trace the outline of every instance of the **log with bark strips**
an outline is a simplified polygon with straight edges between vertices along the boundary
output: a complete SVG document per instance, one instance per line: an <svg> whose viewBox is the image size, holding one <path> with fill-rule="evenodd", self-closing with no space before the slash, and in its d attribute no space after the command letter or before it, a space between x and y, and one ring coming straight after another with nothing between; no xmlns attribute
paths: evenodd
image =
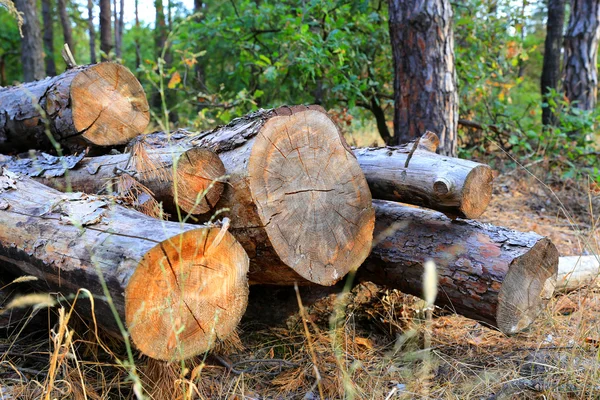
<svg viewBox="0 0 600 400"><path fill-rule="evenodd" d="M52 141L71 150L77 150L90 146L111 146L124 144L145 130L149 121L149 108L143 88L133 74L124 66L114 63L102 63L94 65L81 66L70 69L58 76L17 86L0 89L0 152L4 153L26 151L33 149L48 151L55 151ZM48 130L52 140L48 136Z"/></svg>
<svg viewBox="0 0 600 400"><path fill-rule="evenodd" d="M374 218L370 192L360 167L337 127L320 106L295 106L255 112L214 130L193 135L178 133L172 135L152 134L145 139L147 144L157 147L168 146L175 142L183 146L208 148L216 152L224 163L229 180L227 186L216 208L228 208L232 223L231 231L248 252L251 262L250 281L254 283L289 284L306 280L323 285L332 285L361 264L370 251Z"/></svg>
<svg viewBox="0 0 600 400"><path fill-rule="evenodd" d="M139 199L140 191L148 189L150 195L163 204L164 210L176 214L175 203L187 214L201 214L209 212L219 200L224 188L225 168L217 155L208 149L196 148L185 150L176 146L147 151L139 147L144 145L140 143L135 145L130 153L83 158L83 154L70 156L58 157L43 153L35 154L27 158L0 156L0 166L29 176L46 185L62 191L79 191L89 194L130 195Z"/></svg>
<svg viewBox="0 0 600 400"><path fill-rule="evenodd" d="M376 222L373 251L358 272L358 278L400 290L405 293L422 296L424 262L430 258L436 263L438 275L438 292L436 303L467 317L488 323L511 335L527 328L544 308L554 292L557 277L558 251L551 241L532 232L524 233L473 221L463 220L452 221L440 213L385 201L373 201L376 212Z"/></svg>
<svg viewBox="0 0 600 400"><path fill-rule="evenodd" d="M493 174L489 166L466 160L439 155L435 153L439 143L438 137L434 133L428 132L416 142L396 147L370 148L355 149L354 152L369 184L373 198L408 203L440 211L450 216L474 219L479 217L486 209L491 199Z"/></svg>
<svg viewBox="0 0 600 400"><path fill-rule="evenodd" d="M181 360L209 350L216 340L223 339L236 328L246 307L248 291L247 274L249 262L243 249L226 228L192 225L158 220L119 206L109 204L107 200L78 193L64 194L23 176L4 171L0 177L0 269L38 277L38 283L69 298L81 288L87 288L94 296L95 321L110 331L120 333L103 290L103 280L121 320L125 321L135 345L147 356L164 360ZM92 308L88 302L87 312Z"/></svg>

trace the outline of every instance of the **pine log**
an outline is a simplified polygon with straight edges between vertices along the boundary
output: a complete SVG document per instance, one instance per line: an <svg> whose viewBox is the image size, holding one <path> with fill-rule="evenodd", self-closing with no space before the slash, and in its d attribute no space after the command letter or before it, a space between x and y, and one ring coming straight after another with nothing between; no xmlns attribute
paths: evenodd
<svg viewBox="0 0 600 400"><path fill-rule="evenodd" d="M58 76L17 86L0 89L0 152L5 153L26 151L32 149L47 151L56 151L53 142L72 151L81 149L91 145L100 146L111 146L123 144L144 131L149 121L149 108L142 86L132 73L124 66L114 63L102 63L93 65L75 67Z"/></svg>
<svg viewBox="0 0 600 400"><path fill-rule="evenodd" d="M368 182L373 198L408 203L440 211L452 217L475 219L483 213L491 200L493 175L490 166L466 160L438 155L435 152L439 143L438 137L434 133L428 132L417 141L398 147L364 148L353 150Z"/></svg>
<svg viewBox="0 0 600 400"><path fill-rule="evenodd" d="M224 163L228 177L228 184L216 208L226 208L231 219L231 231L248 253L251 263L249 279L252 283L285 284L308 281L322 285L331 285L359 266L369 253L371 247L374 216L369 189L359 165L336 125L320 106L295 106L255 112L214 130L193 135L177 134L173 135L151 134L145 141L150 145L160 147L176 142L183 146L207 148L216 152Z"/></svg>
<svg viewBox="0 0 600 400"><path fill-rule="evenodd" d="M594 283L600 275L600 255L589 255L587 256L572 256L560 257L558 267L558 274L556 290L562 292L569 292Z"/></svg>
<svg viewBox="0 0 600 400"><path fill-rule="evenodd" d="M462 315L491 324L507 334L512 334L527 328L544 308L554 292L558 265L558 251L551 241L532 232L524 233L467 220L451 220L440 213L385 201L373 201L376 212L376 221L373 252L358 271L359 280L368 281L398 289L405 293L423 297L423 265L426 260L433 260L437 266L438 278L438 293L436 302Z"/></svg>
<svg viewBox="0 0 600 400"><path fill-rule="evenodd" d="M224 338L236 328L246 307L248 291L247 282L248 259L243 249L225 229L163 221L148 217L138 212L114 205L103 199L78 193L64 194L23 176L4 171L0 177L0 269L38 277L38 282L46 284L45 289L59 292L70 300L81 287L89 290L94 297L94 320L109 331L120 333L103 288L104 283L121 320L125 321L134 343L140 351L151 357L164 360L180 360L208 351L216 341ZM87 314L91 318L92 306L87 303Z"/></svg>
<svg viewBox="0 0 600 400"><path fill-rule="evenodd" d="M219 200L224 188L225 167L217 155L208 149L196 148L185 150L175 145L162 149L134 151L130 153L83 158L83 154L71 156L58 157L43 153L35 154L27 158L22 158L0 155L0 165L11 171L27 175L46 185L61 191L76 191L91 194L103 194L138 197L146 188L156 200L162 203L165 210L175 214L177 204L183 212L190 214L201 214L209 212ZM133 181L125 178L132 177Z"/></svg>

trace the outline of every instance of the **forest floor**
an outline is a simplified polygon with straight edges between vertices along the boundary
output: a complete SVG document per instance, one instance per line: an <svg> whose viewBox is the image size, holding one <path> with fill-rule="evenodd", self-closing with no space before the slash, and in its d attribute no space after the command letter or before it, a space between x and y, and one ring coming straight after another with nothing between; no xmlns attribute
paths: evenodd
<svg viewBox="0 0 600 400"><path fill-rule="evenodd" d="M211 399L399 399L427 398L454 399L513 399L532 398L565 399L600 398L600 286L596 284L568 294L558 294L530 329L511 337L476 322L438 309L430 320L424 317L422 300L394 291L387 291L372 284L363 284L337 300L332 296L315 301L301 295L307 306L299 308L294 290L279 289L266 298L282 310L296 309L290 317L269 315L261 305L251 306L238 335L222 345L214 352L182 365L169 365L134 354L135 373L132 366L116 360L127 360L126 351L118 341L94 332L85 322L76 319L56 318L56 311L23 312L17 315L0 315L0 399L39 398L50 392L52 398L100 399L135 398L136 382L140 382L148 397L156 399L196 398ZM552 239L562 255L598 254L600 235L596 222L598 197L593 188L573 182L556 182L550 190L526 173L502 174L496 179L493 202L480 220L524 231L533 230ZM3 292L9 298L15 285Z"/></svg>

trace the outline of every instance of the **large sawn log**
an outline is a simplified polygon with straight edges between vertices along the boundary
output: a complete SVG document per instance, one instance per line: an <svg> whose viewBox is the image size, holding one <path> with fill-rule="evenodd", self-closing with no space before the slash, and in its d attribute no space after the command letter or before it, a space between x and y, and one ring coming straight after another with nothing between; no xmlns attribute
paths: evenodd
<svg viewBox="0 0 600 400"><path fill-rule="evenodd" d="M252 283L287 284L306 281L324 285L331 285L343 278L348 272L359 267L370 251L374 218L370 192L357 160L343 138L338 128L320 106L295 106L255 112L214 130L193 135L182 133L167 135L161 133L148 135L144 141L150 146L161 147L176 144L183 146L207 148L217 153L223 162L228 176L228 184L216 208L227 208L231 223L231 231L249 254L251 265L249 278Z"/></svg>
<svg viewBox="0 0 600 400"><path fill-rule="evenodd" d="M79 150L89 146L110 146L124 144L137 135L143 133L149 122L149 108L143 88L133 74L124 66L114 63L101 63L93 65L78 66L57 76L12 87L0 88L0 152L6 153L27 151L31 149L47 151L55 151L54 143L72 150Z"/></svg>
<svg viewBox="0 0 600 400"><path fill-rule="evenodd" d="M438 292L436 303L465 316L491 324L507 334L512 334L527 328L544 308L554 292L558 267L558 251L551 241L532 232L525 233L468 220L451 220L440 213L385 201L373 201L376 212L376 222L373 251L358 272L358 280L369 281L418 296L423 296L423 266L426 260L433 260L437 266L438 280Z"/></svg>
<svg viewBox="0 0 600 400"><path fill-rule="evenodd" d="M209 149L193 148L185 150L175 145L161 149L133 151L129 153L84 158L84 154L58 157L43 153L38 153L25 158L0 155L0 166L14 172L24 174L46 185L61 191L76 191L91 194L105 194L141 198L142 191L148 189L150 195L163 204L165 210L175 214L177 204L183 212L190 214L202 214L211 210L217 203L224 189L225 168L219 157Z"/></svg>
<svg viewBox="0 0 600 400"><path fill-rule="evenodd" d="M434 133L426 132L419 141L396 147L366 148L355 149L354 152L369 184L373 198L408 203L443 212L449 216L473 219L478 218L486 209L491 199L493 174L489 166L466 160L438 155L435 152L439 143L438 137Z"/></svg>
<svg viewBox="0 0 600 400"><path fill-rule="evenodd" d="M119 317L124 321L137 348L150 357L166 360L181 360L209 350L215 341L226 338L238 325L247 303L248 288L246 275L249 262L244 250L224 227L220 228L161 221L123 207L109 204L108 200L79 193L64 194L24 177L5 171L0 176L0 269L38 277L45 289L60 292L68 299L81 288L89 290L94 296L95 321L111 332L120 333L103 288L103 280ZM88 317L92 307L88 302Z"/></svg>

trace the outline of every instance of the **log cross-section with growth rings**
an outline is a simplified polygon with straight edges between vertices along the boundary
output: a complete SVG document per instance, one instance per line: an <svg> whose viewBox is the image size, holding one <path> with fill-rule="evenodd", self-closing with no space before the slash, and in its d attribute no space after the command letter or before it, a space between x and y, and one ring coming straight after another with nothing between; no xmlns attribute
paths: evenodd
<svg viewBox="0 0 600 400"><path fill-rule="evenodd" d="M0 88L0 152L27 151L31 149L54 151L57 144L70 150L79 150L89 146L111 146L124 144L137 135L143 133L149 122L149 109L145 93L140 83L126 67L115 63L102 63L93 65L78 66L57 76L12 87Z"/></svg>
<svg viewBox="0 0 600 400"><path fill-rule="evenodd" d="M186 136L152 134L145 141L151 145L164 146L173 141L193 147L201 147L213 150L220 156L229 177L228 184L216 208L227 208L232 222L231 230L249 254L251 262L250 281L254 283L289 284L306 280L323 285L332 285L357 268L367 256L371 246L374 217L370 192L358 162L335 124L320 106L295 106L255 112L209 132Z"/></svg>
<svg viewBox="0 0 600 400"><path fill-rule="evenodd" d="M182 360L207 351L217 342L224 339L235 330L247 305L248 289L247 276L249 261L243 249L227 230L227 223L221 227L192 225L158 220L114 204L103 198L76 193L64 194L18 174L3 171L0 177L0 263L0 270L35 276L42 289L56 291L71 300L80 288L87 289L94 297L94 304L80 298L76 304L82 307L81 315L91 318L108 331L120 336L121 332L108 301L109 295L121 321L125 322L135 345L141 352L153 358L164 360Z"/></svg>

